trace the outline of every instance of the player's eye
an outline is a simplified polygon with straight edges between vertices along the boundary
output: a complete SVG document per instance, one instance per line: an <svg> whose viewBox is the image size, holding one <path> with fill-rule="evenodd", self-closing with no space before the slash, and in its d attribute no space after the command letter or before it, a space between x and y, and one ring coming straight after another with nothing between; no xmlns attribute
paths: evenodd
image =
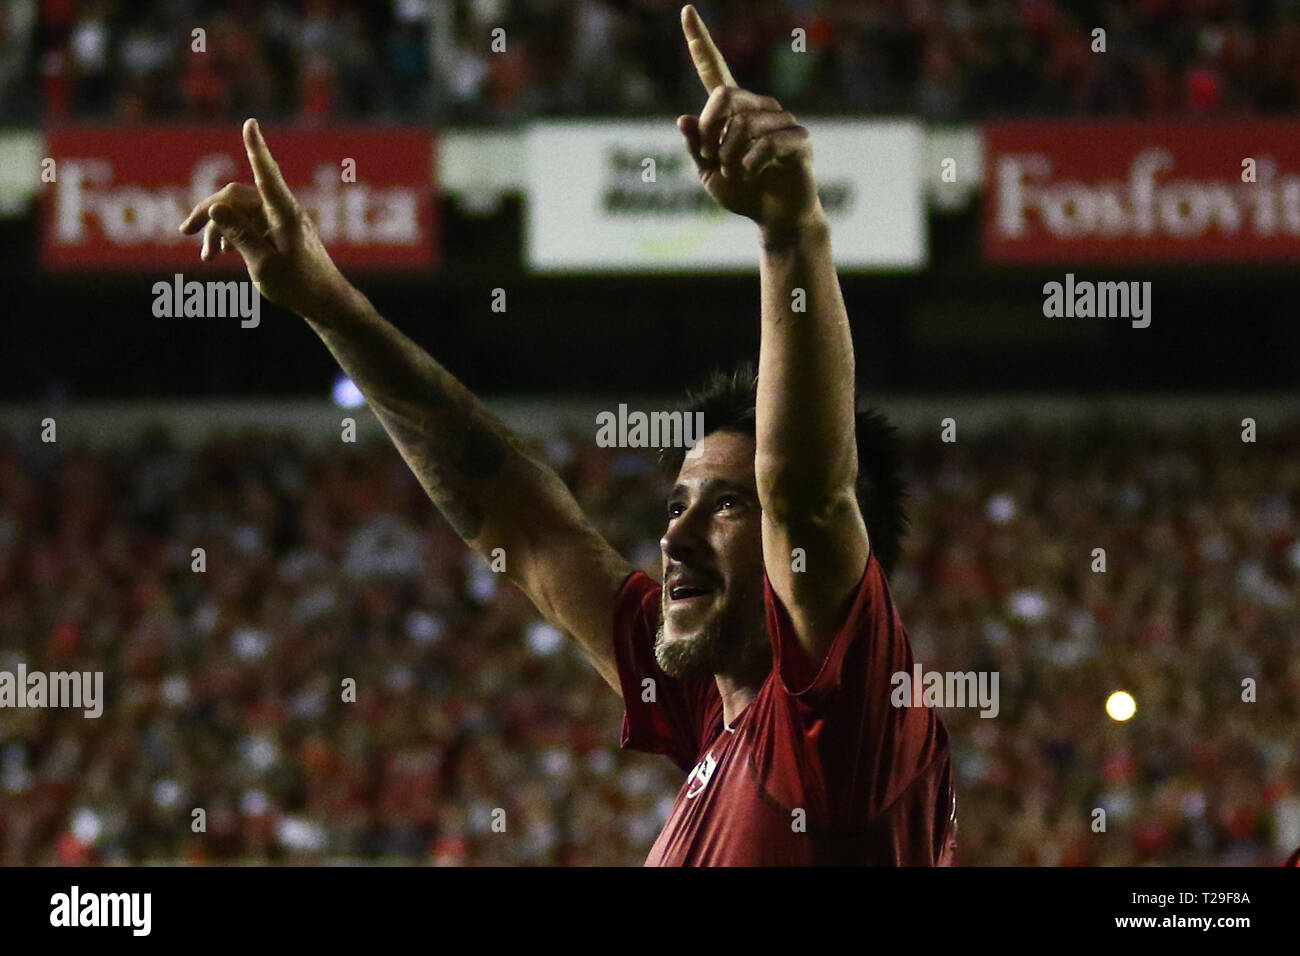
<svg viewBox="0 0 1300 956"><path fill-rule="evenodd" d="M679 516L685 509L684 503L677 501L670 501L667 506L667 514L669 519L671 519Z"/></svg>
<svg viewBox="0 0 1300 956"><path fill-rule="evenodd" d="M734 495L725 495L718 498L717 506L719 510L730 510L739 506L740 502L738 497Z"/></svg>

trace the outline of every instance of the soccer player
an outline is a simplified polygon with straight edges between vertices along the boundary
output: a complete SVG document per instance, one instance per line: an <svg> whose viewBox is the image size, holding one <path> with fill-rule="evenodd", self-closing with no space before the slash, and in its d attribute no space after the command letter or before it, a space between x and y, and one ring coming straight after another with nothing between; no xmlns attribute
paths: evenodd
<svg viewBox="0 0 1300 956"><path fill-rule="evenodd" d="M573 637L585 656L625 703L622 746L667 755L688 775L646 863L669 865L949 864L954 860L955 808L947 733L931 708L891 706L891 676L912 670L913 659L884 576L899 551L901 493L889 431L878 417L856 415L851 333L831 254L828 223L815 189L808 132L776 100L738 88L694 7L682 8L682 28L708 100L700 114L680 116L677 123L704 187L720 205L757 223L761 287L761 335L758 374L719 378L693 400L704 413L705 437L679 456L661 544L664 586L634 569L600 537L556 474L534 456L454 377L384 319L336 268L280 173L253 119L242 130L256 185L231 184L196 206L180 228L203 233L203 260L232 248L242 256L262 295L302 315L359 388L429 495L464 541L484 555L504 547L509 574L548 620Z"/></svg>

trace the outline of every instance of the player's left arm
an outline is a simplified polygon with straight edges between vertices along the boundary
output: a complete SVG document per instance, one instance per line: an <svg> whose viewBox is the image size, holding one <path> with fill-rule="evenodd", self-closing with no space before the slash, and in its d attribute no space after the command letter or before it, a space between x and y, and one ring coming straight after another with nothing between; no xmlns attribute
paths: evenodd
<svg viewBox="0 0 1300 956"><path fill-rule="evenodd" d="M683 116L677 120L705 187L724 207L753 219L760 228L761 327L757 411L756 478L761 507L764 562L773 588L790 614L800 642L814 662L820 664L842 620L868 560L868 534L854 493L857 474L854 361L849 323L831 253L829 224L816 193L808 131L774 100L738 88L693 6L682 10L682 21L691 55L710 98L699 117ZM807 569L795 572L792 551L802 548Z"/></svg>

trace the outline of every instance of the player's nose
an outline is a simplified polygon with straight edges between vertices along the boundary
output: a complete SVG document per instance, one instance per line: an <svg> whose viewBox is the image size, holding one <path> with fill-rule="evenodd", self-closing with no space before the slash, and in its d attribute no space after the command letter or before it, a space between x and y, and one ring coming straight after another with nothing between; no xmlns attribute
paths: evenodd
<svg viewBox="0 0 1300 956"><path fill-rule="evenodd" d="M660 541L661 551L667 561L684 561L699 554L703 549L704 542L702 522L698 518L695 508L688 508L684 513L671 523Z"/></svg>

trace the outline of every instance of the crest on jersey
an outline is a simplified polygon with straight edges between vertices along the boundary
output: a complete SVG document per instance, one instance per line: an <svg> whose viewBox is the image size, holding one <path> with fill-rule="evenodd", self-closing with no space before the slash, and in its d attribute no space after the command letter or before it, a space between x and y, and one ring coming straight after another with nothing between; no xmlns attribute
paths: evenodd
<svg viewBox="0 0 1300 956"><path fill-rule="evenodd" d="M693 800L708 784L717 766L717 761L710 752L694 767L687 779L687 788L686 797Z"/></svg>

